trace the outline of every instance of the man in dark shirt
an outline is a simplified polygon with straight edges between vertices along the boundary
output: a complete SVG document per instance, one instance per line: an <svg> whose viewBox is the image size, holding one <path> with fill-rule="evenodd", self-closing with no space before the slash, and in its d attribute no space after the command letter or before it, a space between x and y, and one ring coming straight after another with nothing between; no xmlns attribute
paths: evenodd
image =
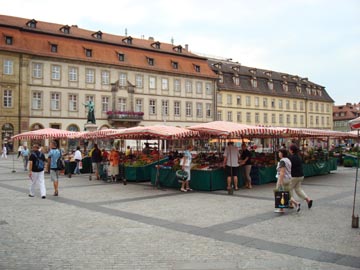
<svg viewBox="0 0 360 270"><path fill-rule="evenodd" d="M44 175L44 169L45 157L43 153L39 151L39 147L40 148L38 144L34 144L32 148L32 152L29 159L29 177L31 181L30 186L29 193L29 197L34 197L35 195L35 186L38 184L40 188L40 191L42 199L46 199L46 191Z"/></svg>
<svg viewBox="0 0 360 270"><path fill-rule="evenodd" d="M243 143L242 146L242 152L240 158L240 164L245 181L245 187L250 189L252 188L252 184L251 182L252 180L250 175L251 169L251 154L249 150L247 148L245 143Z"/></svg>
<svg viewBox="0 0 360 270"><path fill-rule="evenodd" d="M93 167L94 173L95 171L96 179L99 180L100 180L100 173L99 175L100 169L100 164L102 160L102 156L101 151L98 147L97 144L94 144L94 147L92 151L91 149L92 154L91 155L91 159Z"/></svg>

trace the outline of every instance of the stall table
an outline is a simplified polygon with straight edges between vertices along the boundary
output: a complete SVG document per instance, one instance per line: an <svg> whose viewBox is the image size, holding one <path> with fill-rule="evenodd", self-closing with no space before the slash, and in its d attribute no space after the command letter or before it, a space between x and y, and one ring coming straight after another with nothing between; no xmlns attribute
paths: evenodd
<svg viewBox="0 0 360 270"><path fill-rule="evenodd" d="M162 164L168 160L168 158L165 158L155 162L142 166L132 166L126 165L125 168L125 177L127 181L133 182L150 181L151 177L151 171L153 167L154 169L156 165L161 164Z"/></svg>

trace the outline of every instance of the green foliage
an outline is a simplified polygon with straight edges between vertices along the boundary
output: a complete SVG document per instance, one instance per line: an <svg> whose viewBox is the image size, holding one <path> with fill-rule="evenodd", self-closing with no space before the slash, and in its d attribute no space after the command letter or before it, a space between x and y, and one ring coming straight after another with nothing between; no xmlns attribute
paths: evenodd
<svg viewBox="0 0 360 270"><path fill-rule="evenodd" d="M345 159L343 163L344 167L353 167L354 165L354 164L353 160L349 159Z"/></svg>

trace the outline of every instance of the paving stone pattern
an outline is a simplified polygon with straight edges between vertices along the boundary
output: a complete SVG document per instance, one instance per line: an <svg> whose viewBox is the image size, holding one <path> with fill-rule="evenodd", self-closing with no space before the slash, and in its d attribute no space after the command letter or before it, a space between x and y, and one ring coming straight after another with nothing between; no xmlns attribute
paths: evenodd
<svg viewBox="0 0 360 270"><path fill-rule="evenodd" d="M182 193L173 189L157 189L146 183L113 184L95 180L89 181L88 175L61 177L59 197L54 197L49 175L46 175L47 199L41 199L38 190L34 198L28 198L29 180L20 160L10 155L7 160L0 159L0 270L71 269L161 269L187 270L280 269L360 269L360 229L351 228L353 195L355 178L355 168L341 168L327 175L306 178L303 187L314 200L313 208L309 210L303 201L301 213L290 210L283 214L273 213L273 184L254 186L253 190L241 189L230 196L226 191ZM359 198L355 213L360 214Z"/></svg>

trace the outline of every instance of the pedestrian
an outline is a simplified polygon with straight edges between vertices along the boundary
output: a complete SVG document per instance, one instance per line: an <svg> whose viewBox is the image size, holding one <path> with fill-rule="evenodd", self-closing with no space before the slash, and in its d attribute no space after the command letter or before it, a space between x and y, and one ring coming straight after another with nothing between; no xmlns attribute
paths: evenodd
<svg viewBox="0 0 360 270"><path fill-rule="evenodd" d="M287 150L281 148L278 152L280 160L279 161L276 168L277 172L276 177L277 178L276 189L280 189L281 186L284 190L289 190L290 194L290 202L296 207L296 211L299 212L300 210L300 203L295 200L292 196L292 193L290 188L291 176L291 162L287 156L288 156ZM274 213L275 212L284 212L284 209L275 209Z"/></svg>
<svg viewBox="0 0 360 270"><path fill-rule="evenodd" d="M7 149L6 144L3 144L2 151L1 159L2 158L8 159L7 158Z"/></svg>
<svg viewBox="0 0 360 270"><path fill-rule="evenodd" d="M57 148L57 143L56 141L52 141L50 144L50 148L51 148L48 154L48 163L50 175L50 178L53 183L54 191L54 196L58 196L59 173L58 162L58 158L59 160L62 156L60 149Z"/></svg>
<svg viewBox="0 0 360 270"><path fill-rule="evenodd" d="M188 145L187 150L184 151L182 160L181 161L182 170L187 172L188 176L186 180L184 181L182 181L181 188L181 192L185 192L192 191L189 184L191 179L191 172L192 154L191 155L192 146L190 145Z"/></svg>
<svg viewBox="0 0 360 270"><path fill-rule="evenodd" d="M97 180L100 180L100 166L102 159L101 150L99 149L97 144L94 144L94 146L92 150L91 151L91 158L93 170L95 174ZM92 179L90 178L89 178L90 180Z"/></svg>
<svg viewBox="0 0 360 270"><path fill-rule="evenodd" d="M30 189L29 197L34 197L35 195L35 188L38 184L39 186L41 197L42 199L46 199L46 191L44 175L45 161L45 157L43 153L39 151L39 146L38 144L34 144L32 148L32 152L29 158L29 177L31 181L29 191Z"/></svg>
<svg viewBox="0 0 360 270"><path fill-rule="evenodd" d="M252 180L250 174L252 165L251 164L251 153L247 148L246 144L244 143L242 143L242 150L239 163L241 167L243 176L245 181L245 187L249 189L253 188L252 187L252 183L251 182Z"/></svg>
<svg viewBox="0 0 360 270"><path fill-rule="evenodd" d="M18 160L21 155L22 151L24 148L22 144L20 144L18 148L18 154L17 156Z"/></svg>
<svg viewBox="0 0 360 270"><path fill-rule="evenodd" d="M309 210L312 206L313 202L313 200L308 197L302 188L302 183L304 179L303 167L301 158L299 155L299 149L296 145L292 144L289 148L289 154L290 152L289 158L291 162L291 177L292 175L290 186L290 190L294 190L298 197L302 199L302 200L306 200Z"/></svg>
<svg viewBox="0 0 360 270"><path fill-rule="evenodd" d="M239 156L240 158L239 150L235 145L234 147L234 142L228 142L228 144L224 152L224 161L223 166L225 167L225 171L227 176L227 190L231 190L232 188L232 179L231 179L233 176L234 184L234 189L236 190L240 189L238 187L238 183L239 163Z"/></svg>
<svg viewBox="0 0 360 270"><path fill-rule="evenodd" d="M28 164L30 152L26 145L24 145L23 148L22 152L21 150L21 155L23 159L24 167L24 171L27 171Z"/></svg>
<svg viewBox="0 0 360 270"><path fill-rule="evenodd" d="M77 146L76 150L74 154L74 158L76 163L76 168L75 166L74 174L80 174L80 162L82 162L82 154L80 150L80 146Z"/></svg>
<svg viewBox="0 0 360 270"><path fill-rule="evenodd" d="M109 155L109 162L110 164L109 169L109 173L111 177L111 179L107 181L110 182L116 182L117 178L117 175L119 175L119 169L120 155L118 151L117 151L115 147L113 147Z"/></svg>

